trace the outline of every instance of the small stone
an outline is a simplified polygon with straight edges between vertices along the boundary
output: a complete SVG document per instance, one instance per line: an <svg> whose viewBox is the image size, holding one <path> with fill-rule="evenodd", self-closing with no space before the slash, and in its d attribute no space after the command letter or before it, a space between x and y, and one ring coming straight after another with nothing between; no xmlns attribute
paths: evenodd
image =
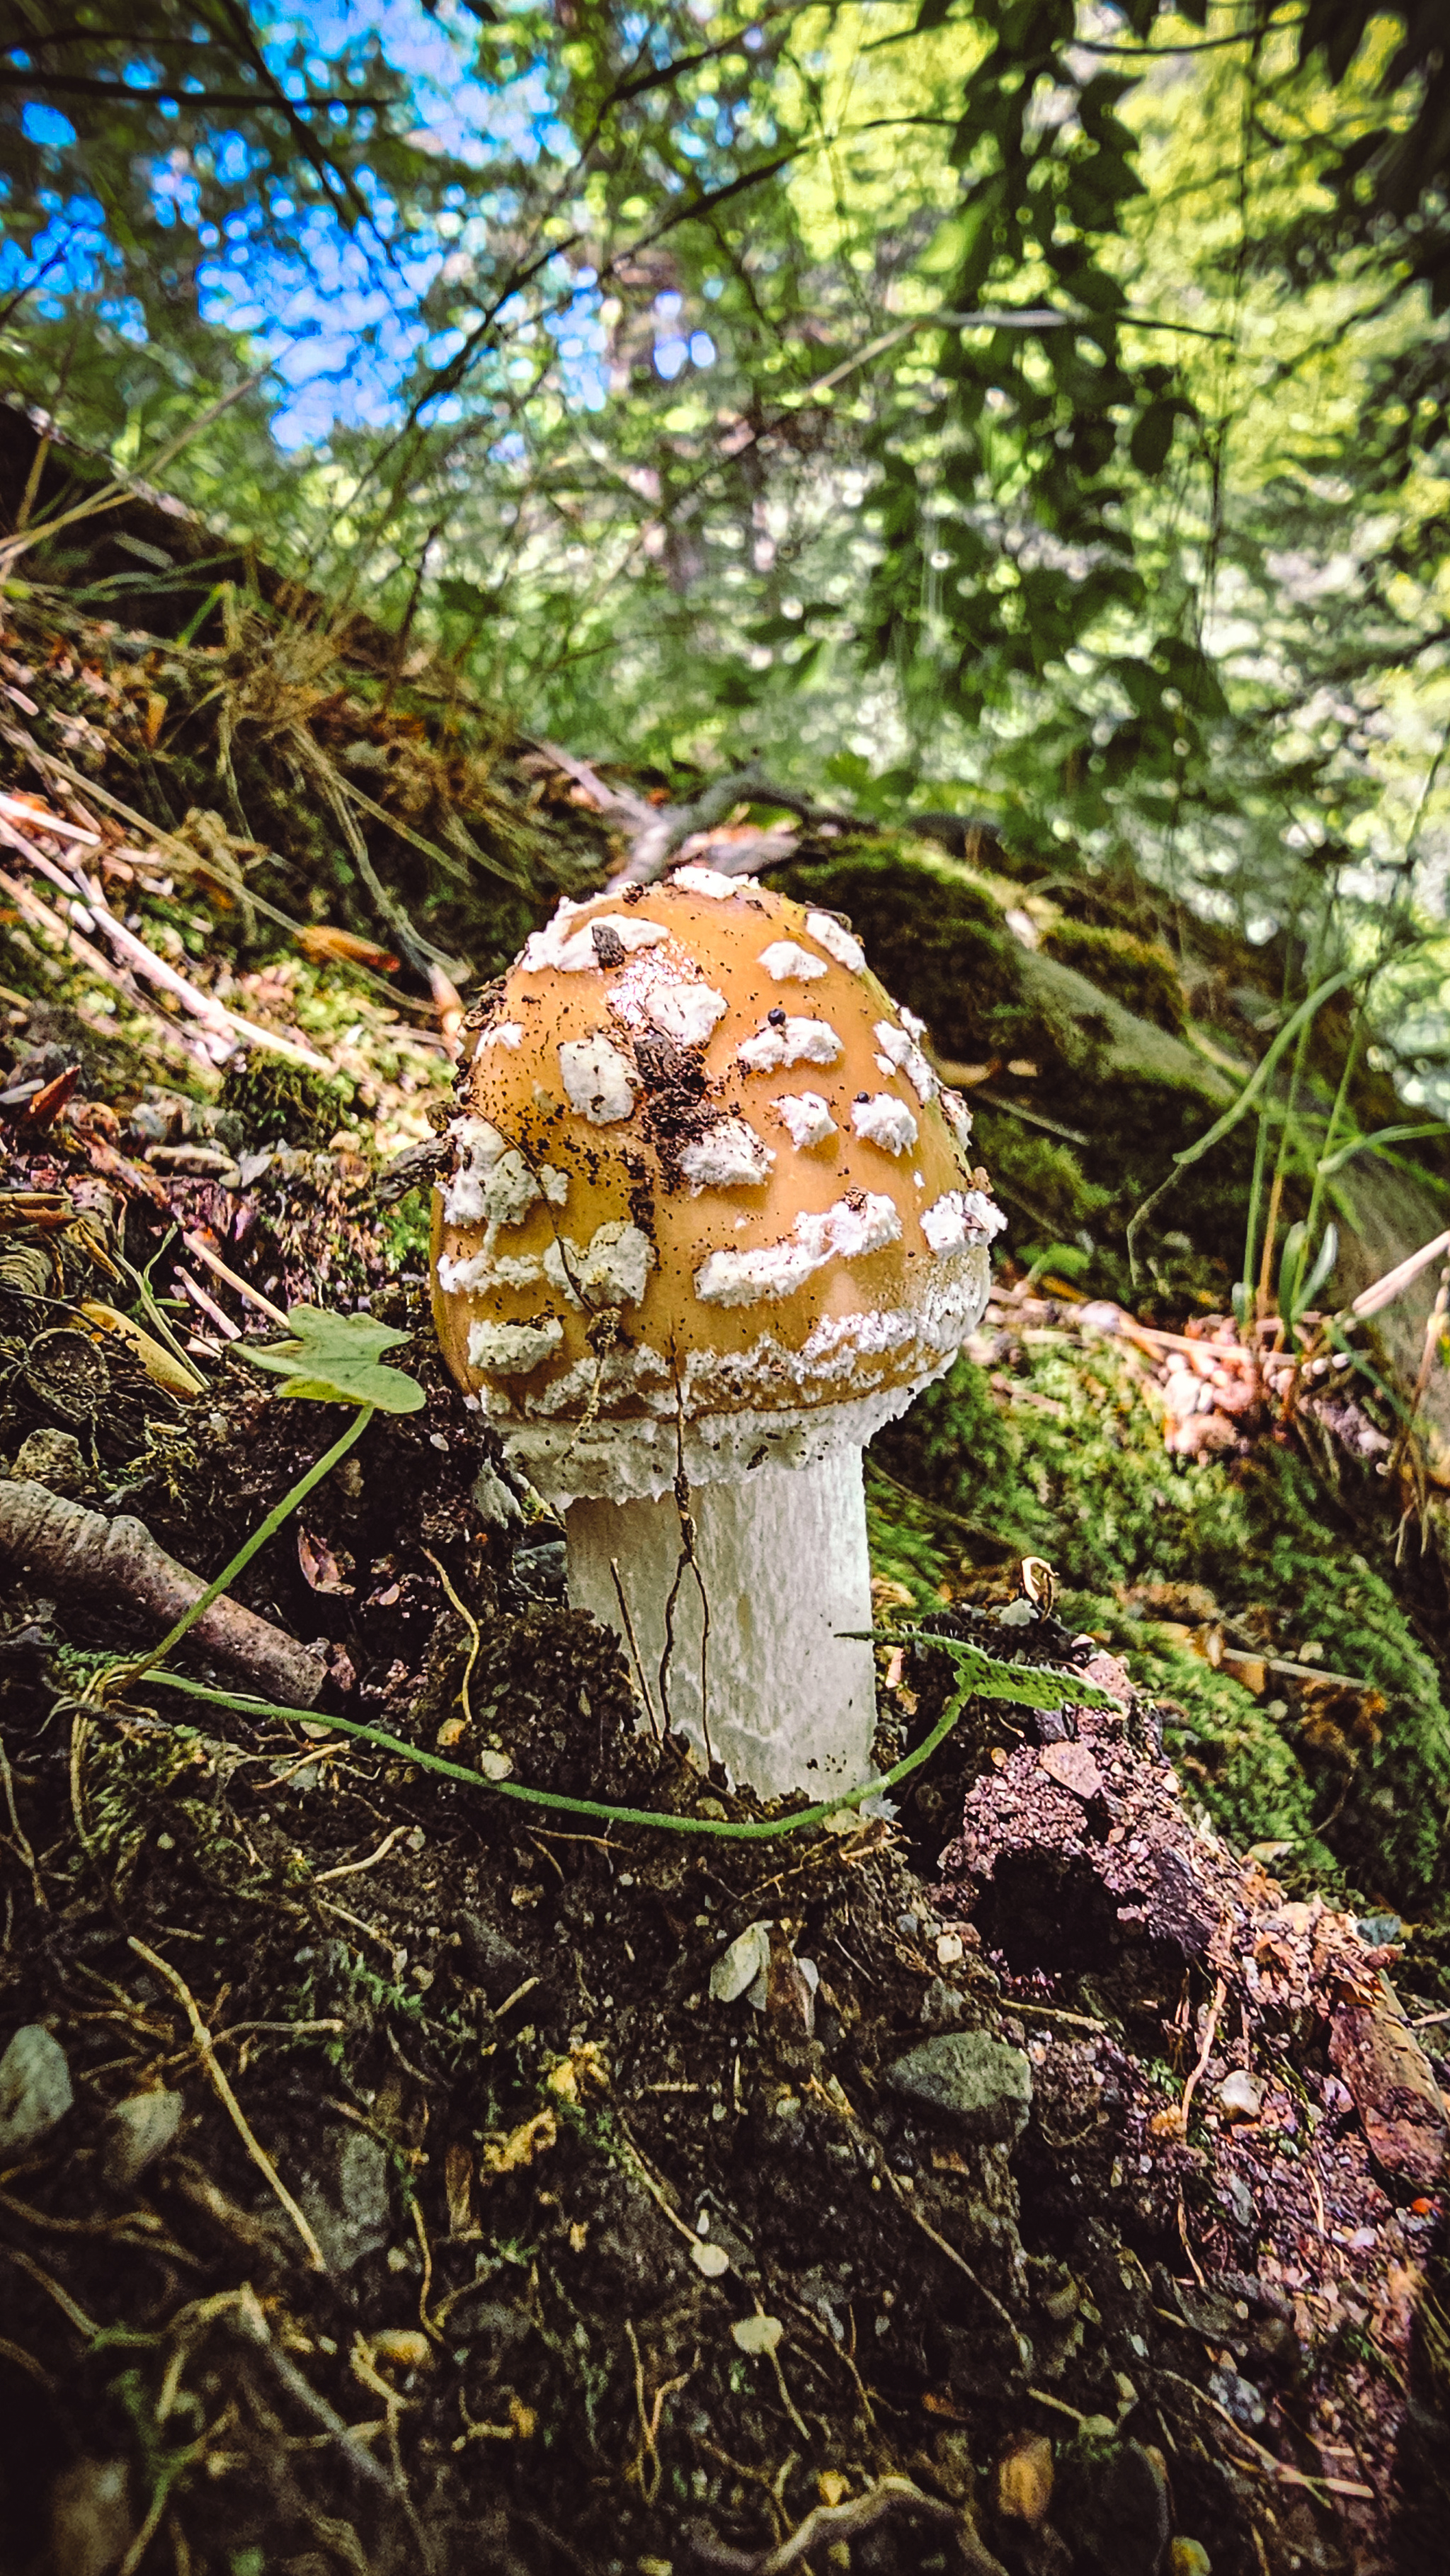
<svg viewBox="0 0 1450 2576"><path fill-rule="evenodd" d="M1423 2049L1408 2024L1389 1983L1382 1978L1373 2001L1343 2005L1330 2019L1329 2061L1349 2091L1361 2120L1371 2153L1382 2172L1422 2193L1434 2191L1440 2182L1450 2141L1450 2117Z"/></svg>
<svg viewBox="0 0 1450 2576"><path fill-rule="evenodd" d="M1253 2235L1257 2226L1257 2211L1252 2193L1243 2177L1234 2171L1225 2178L1220 2197L1232 2222L1243 2235Z"/></svg>
<svg viewBox="0 0 1450 2576"><path fill-rule="evenodd" d="M298 2197L318 2239L330 2272L343 2276L365 2257L386 2246L391 2224L391 2157L381 2139L349 2124L341 2133L334 2132L325 2140L320 2171L303 2183ZM399 2248L389 2249L389 2268Z"/></svg>
<svg viewBox="0 0 1450 2576"><path fill-rule="evenodd" d="M783 2337L784 2327L780 2320L763 2313L733 2322L731 2329L732 2340L742 2353L752 2356L769 2356L775 2353Z"/></svg>
<svg viewBox="0 0 1450 2576"><path fill-rule="evenodd" d="M129 2499L129 2472L125 2460L81 2457L55 2477L50 2494L50 2563L65 2576L110 2576L134 2544L135 2526Z"/></svg>
<svg viewBox="0 0 1450 2576"><path fill-rule="evenodd" d="M1003 2516L1035 2525L1045 2520L1051 2502L1054 2480L1054 2461L1051 2441L1044 2435L1030 2435L1017 2442L999 2462L997 2474L997 2509Z"/></svg>
<svg viewBox="0 0 1450 2576"><path fill-rule="evenodd" d="M922 1997L917 2015L923 2027L929 2030L945 2030L961 2022L965 2011L965 1998L960 1990L940 1976L931 1980Z"/></svg>
<svg viewBox="0 0 1450 2576"><path fill-rule="evenodd" d="M1029 2117L1032 2095L1031 2067L1025 2053L979 2030L946 2032L907 2052L887 2069L887 2083L894 2093L929 2107L976 2144L1011 2144L1019 2137Z"/></svg>
<svg viewBox="0 0 1450 2576"><path fill-rule="evenodd" d="M1166 2576L1212 2576L1212 2563L1208 2553L1201 2543L1196 2540L1180 2536L1174 2539L1170 2548Z"/></svg>
<svg viewBox="0 0 1450 2576"><path fill-rule="evenodd" d="M759 1920L751 1923L731 1942L714 1964L710 1979L710 1995L714 2002L731 2003L744 1996L769 1965L771 1921Z"/></svg>
<svg viewBox="0 0 1450 2576"><path fill-rule="evenodd" d="M25 2156L54 2129L72 2107L73 2093L65 2054L50 2032L39 2024L23 2025L14 2035L0 2060L0 2160Z"/></svg>
<svg viewBox="0 0 1450 2576"><path fill-rule="evenodd" d="M1218 2100L1230 2116L1256 2120L1261 2113L1264 2095L1264 2087L1247 2070L1233 2069L1218 2086Z"/></svg>
<svg viewBox="0 0 1450 2576"><path fill-rule="evenodd" d="M103 2180L115 2191L128 2191L150 2163L173 2143L182 2118L183 2096L177 2091L157 2089L132 2096L113 2107L105 2126L102 2166Z"/></svg>
<svg viewBox="0 0 1450 2576"><path fill-rule="evenodd" d="M936 1944L936 1957L939 1965L946 1967L959 1964L963 1957L963 1942L958 1934L944 1932L938 1938Z"/></svg>
<svg viewBox="0 0 1450 2576"><path fill-rule="evenodd" d="M395 2370L408 2371L431 2368L433 2359L433 2349L426 2335L417 2329L384 2328L371 2337L373 2359L381 2366Z"/></svg>
<svg viewBox="0 0 1450 2576"><path fill-rule="evenodd" d="M74 1433L44 1426L31 1432L20 1447L10 1472L16 1478L34 1480L59 1497L73 1497L83 1492L90 1479L84 1452Z"/></svg>
<svg viewBox="0 0 1450 2576"><path fill-rule="evenodd" d="M1047 1744L1038 1752L1039 1765L1053 1780L1086 1802L1103 1795L1104 1779L1089 1747L1079 1741Z"/></svg>

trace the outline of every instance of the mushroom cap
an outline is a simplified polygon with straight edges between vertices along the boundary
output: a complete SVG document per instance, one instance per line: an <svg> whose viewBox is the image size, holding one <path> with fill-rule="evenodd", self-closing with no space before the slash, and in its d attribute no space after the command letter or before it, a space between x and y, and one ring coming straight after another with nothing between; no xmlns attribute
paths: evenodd
<svg viewBox="0 0 1450 2576"><path fill-rule="evenodd" d="M943 1090L918 1045L922 1028L889 999L845 923L742 880L687 866L663 882L560 907L485 1001L460 1081L452 1176L435 1196L434 1301L440 1342L451 1369L551 1495L661 1493L682 1466L693 1481L740 1476L766 1456L794 1464L870 1432L946 1366L986 1304L989 1241L1003 1221L969 1162L966 1104Z"/></svg>

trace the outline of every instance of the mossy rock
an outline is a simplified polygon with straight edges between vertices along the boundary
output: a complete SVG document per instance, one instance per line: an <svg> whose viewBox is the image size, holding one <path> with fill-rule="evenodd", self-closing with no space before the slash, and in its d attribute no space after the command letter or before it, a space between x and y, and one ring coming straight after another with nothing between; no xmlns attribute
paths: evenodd
<svg viewBox="0 0 1450 2576"><path fill-rule="evenodd" d="M249 1147L284 1143L300 1149L323 1149L346 1118L351 1105L351 1088L273 1056L257 1054L237 1061L227 1071L222 1090L222 1107L241 1117Z"/></svg>
<svg viewBox="0 0 1450 2576"><path fill-rule="evenodd" d="M1103 927L1062 918L1044 933L1041 945L1045 954L1078 969L1137 1016L1159 1028L1182 1036L1188 1025L1188 1009L1178 969L1167 948L1159 940L1143 938L1119 927Z"/></svg>
<svg viewBox="0 0 1450 2576"><path fill-rule="evenodd" d="M873 1443L872 1460L912 1495L942 1508L935 1561L946 1574L962 1555L961 1523L994 1538L1003 1556L1044 1555L1064 1583L1064 1615L1127 1653L1139 1685L1169 1703L1168 1746L1216 1824L1241 1844L1287 1842L1301 1871L1345 1881L1369 1898L1411 1911L1432 1901L1445 1873L1442 1821L1450 1793L1450 1719L1437 1670L1390 1586L1296 1452L1268 1446L1247 1462L1171 1457L1151 1391L1112 1349L1048 1335L1013 1361L1018 1373L997 1386L965 1359ZM1377 1726L1357 1741L1337 1725L1296 1719L1268 1693L1261 1699L1169 1638L1124 1598L1144 1580L1205 1586L1228 1616L1261 1610L1289 1643L1317 1645L1326 1671L1353 1676L1384 1704ZM920 1509L876 1476L870 1488L877 1565L922 1598L934 1567Z"/></svg>

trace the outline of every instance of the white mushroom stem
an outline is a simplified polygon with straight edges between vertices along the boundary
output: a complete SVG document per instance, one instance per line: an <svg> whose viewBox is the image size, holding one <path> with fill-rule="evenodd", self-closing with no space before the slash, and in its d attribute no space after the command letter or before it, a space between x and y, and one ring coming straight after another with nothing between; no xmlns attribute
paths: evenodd
<svg viewBox="0 0 1450 2576"><path fill-rule="evenodd" d="M869 1779L876 1719L874 1663L870 1644L859 1639L872 1623L861 1450L847 1444L806 1467L762 1465L742 1480L692 1486L688 1506L694 1530L694 1567L683 1564L681 1523L673 1496L619 1502L580 1498L566 1509L569 1598L620 1635L657 1721L662 1714L661 1665L669 1720L702 1752L706 1743L730 1776L769 1797L798 1789L820 1799ZM674 1591L667 1662L667 1606Z"/></svg>

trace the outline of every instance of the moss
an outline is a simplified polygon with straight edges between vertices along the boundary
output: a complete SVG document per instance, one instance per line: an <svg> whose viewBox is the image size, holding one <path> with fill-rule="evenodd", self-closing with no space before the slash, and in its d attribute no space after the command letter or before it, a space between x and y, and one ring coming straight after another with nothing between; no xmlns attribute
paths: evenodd
<svg viewBox="0 0 1450 2576"><path fill-rule="evenodd" d="M1146 939L1118 927L1100 927L1063 918L1042 936L1043 952L1083 972L1140 1017L1154 1025L1181 1035L1188 1025L1187 1004L1175 962L1161 941Z"/></svg>
<svg viewBox="0 0 1450 2576"><path fill-rule="evenodd" d="M259 1144L286 1143L298 1148L324 1149L352 1107L350 1088L273 1056L260 1054L244 1058L227 1072L222 1091L222 1108L240 1114L249 1139Z"/></svg>
<svg viewBox="0 0 1450 2576"><path fill-rule="evenodd" d="M1086 1172L1081 1156L1071 1146L984 1102L974 1108L975 1135L997 1192L1014 1216L1020 1215L1040 1231L1046 1225L1048 1242L1058 1235L1076 1236L1114 1206L1114 1192ZM1011 1232L1015 1257L1027 1257L1021 1224Z"/></svg>
<svg viewBox="0 0 1450 2576"><path fill-rule="evenodd" d="M1384 1574L1374 1568L1296 1451L1267 1446L1246 1462L1176 1459L1164 1450L1154 1391L1113 1351L1046 1333L1011 1351L994 1387L980 1369L963 1360L875 1444L880 1464L911 1492L993 1532L1003 1549L1046 1556L1062 1578L1072 1619L1128 1652L1143 1685L1177 1705L1169 1740L1217 1825L1239 1842L1292 1841L1302 1865L1339 1871L1374 1897L1411 1909L1427 1902L1442 1878L1443 1819L1450 1790L1450 1722L1438 1675ZM1361 1682L1352 1725L1284 1695L1259 1699L1134 1616L1123 1596L1144 1580L1206 1586L1225 1614L1267 1629L1288 1661L1312 1644L1325 1669ZM877 1487L880 1559L925 1573L919 1539L894 1521L887 1487ZM944 1571L961 1552L944 1522L936 1537ZM1383 1701L1377 1739L1368 1692Z"/></svg>
<svg viewBox="0 0 1450 2576"><path fill-rule="evenodd" d="M937 1046L949 1058L971 1060L1024 1053L1032 1043L1038 1017L1024 991L1023 952L989 893L951 862L884 838L829 864L799 866L773 874L769 881L797 900L846 912L861 937L873 968L888 988L926 1018Z"/></svg>

